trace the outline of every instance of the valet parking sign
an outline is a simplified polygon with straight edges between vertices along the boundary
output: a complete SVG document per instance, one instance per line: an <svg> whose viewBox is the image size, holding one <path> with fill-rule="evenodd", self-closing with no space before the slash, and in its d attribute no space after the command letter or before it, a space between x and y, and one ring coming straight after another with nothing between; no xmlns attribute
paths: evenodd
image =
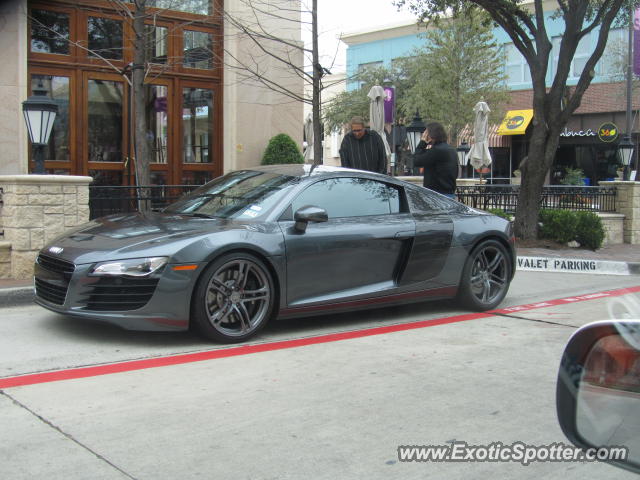
<svg viewBox="0 0 640 480"><path fill-rule="evenodd" d="M629 275L630 273L627 262L608 261L604 261L588 259L578 259L549 257L517 256L517 270L528 271L560 272L571 273L605 274L610 275Z"/></svg>

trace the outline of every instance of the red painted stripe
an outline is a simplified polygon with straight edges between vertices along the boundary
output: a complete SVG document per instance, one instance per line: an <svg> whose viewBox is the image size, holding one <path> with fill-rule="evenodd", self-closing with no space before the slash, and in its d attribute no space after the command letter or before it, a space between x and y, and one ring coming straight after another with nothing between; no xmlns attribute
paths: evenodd
<svg viewBox="0 0 640 480"><path fill-rule="evenodd" d="M571 297L506 308L480 313L473 313L454 316L352 331L321 335L312 337L218 349L202 352L131 361L88 367L84 367L4 378L0 379L0 389L81 378L189 363L251 354L346 340L460 322L490 317L495 314L505 314L602 298L611 297L640 292L640 286Z"/></svg>

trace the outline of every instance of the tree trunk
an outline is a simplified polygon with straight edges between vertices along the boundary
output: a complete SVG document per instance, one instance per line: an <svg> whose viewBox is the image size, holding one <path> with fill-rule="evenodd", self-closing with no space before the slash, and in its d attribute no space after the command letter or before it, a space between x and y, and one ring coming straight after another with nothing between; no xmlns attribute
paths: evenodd
<svg viewBox="0 0 640 480"><path fill-rule="evenodd" d="M133 110L130 114L134 119L134 140L136 184L144 186L150 185L150 156L149 139L147 138L148 130L146 111L147 99L147 91L144 84L146 60L146 33L145 29L146 5L146 0L135 0L135 4L133 26L135 38L134 45L134 56L132 68ZM147 211L150 207L149 202L139 202L139 211ZM139 196L149 198L147 192L139 191Z"/></svg>
<svg viewBox="0 0 640 480"><path fill-rule="evenodd" d="M538 220L541 196L546 177L554 160L557 147L559 143L560 126L558 121L550 125L538 117L534 117L534 124L527 157L520 166L522 180L519 193L515 219L515 234L518 239L536 239L538 231Z"/></svg>

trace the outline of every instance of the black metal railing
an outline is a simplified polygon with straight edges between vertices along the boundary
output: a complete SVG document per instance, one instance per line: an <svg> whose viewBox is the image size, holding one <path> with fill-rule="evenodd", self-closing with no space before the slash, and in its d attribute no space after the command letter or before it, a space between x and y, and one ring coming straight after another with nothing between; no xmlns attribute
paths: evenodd
<svg viewBox="0 0 640 480"><path fill-rule="evenodd" d="M544 209L558 209L594 211L611 213L616 211L616 187L551 185L543 187L540 203L540 207ZM472 207L484 210L491 209L501 209L512 214L516 209L520 187L516 185L475 185L457 187L456 192L458 201Z"/></svg>
<svg viewBox="0 0 640 480"><path fill-rule="evenodd" d="M128 213L138 211L142 209L153 210L161 209L198 187L200 185L165 185L143 186L97 186L89 185L89 197L90 219L117 213Z"/></svg>
<svg viewBox="0 0 640 480"><path fill-rule="evenodd" d="M142 209L157 210L165 207L185 194L195 189L199 185L166 185L162 186L89 186L90 219L116 213L126 213L138 211ZM616 212L616 187L558 186L544 186L541 198L541 208L551 209L551 208L608 212ZM456 192L459 201L469 206L484 210L495 208L514 213L517 205L519 185L476 185L457 187Z"/></svg>

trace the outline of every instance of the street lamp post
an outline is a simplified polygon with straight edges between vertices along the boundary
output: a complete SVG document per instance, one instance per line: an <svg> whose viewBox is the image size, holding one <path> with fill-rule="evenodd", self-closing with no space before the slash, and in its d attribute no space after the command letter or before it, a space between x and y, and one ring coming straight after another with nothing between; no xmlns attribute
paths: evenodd
<svg viewBox="0 0 640 480"><path fill-rule="evenodd" d="M49 139L58 109L57 105L52 99L48 97L47 92L40 81L37 87L33 89L33 95L22 103L23 112L29 135L30 140L34 148L34 158L35 166L34 173L39 174L45 174L44 161L44 151Z"/></svg>
<svg viewBox="0 0 640 480"><path fill-rule="evenodd" d="M470 148L466 141L463 141L461 145L457 147L456 151L458 158L458 162L461 169L461 175L464 171L464 167L468 164L468 159L467 155L470 150Z"/></svg>
<svg viewBox="0 0 640 480"><path fill-rule="evenodd" d="M619 143L618 148L621 155L622 162L624 166L623 180L625 181L629 180L629 167L634 151L634 146L630 138L629 134L626 134L621 142Z"/></svg>
<svg viewBox="0 0 640 480"><path fill-rule="evenodd" d="M422 134L426 128L425 124L422 120L417 109L415 115L411 123L406 128L407 139L409 143L411 153L414 154L417 146L420 141Z"/></svg>

